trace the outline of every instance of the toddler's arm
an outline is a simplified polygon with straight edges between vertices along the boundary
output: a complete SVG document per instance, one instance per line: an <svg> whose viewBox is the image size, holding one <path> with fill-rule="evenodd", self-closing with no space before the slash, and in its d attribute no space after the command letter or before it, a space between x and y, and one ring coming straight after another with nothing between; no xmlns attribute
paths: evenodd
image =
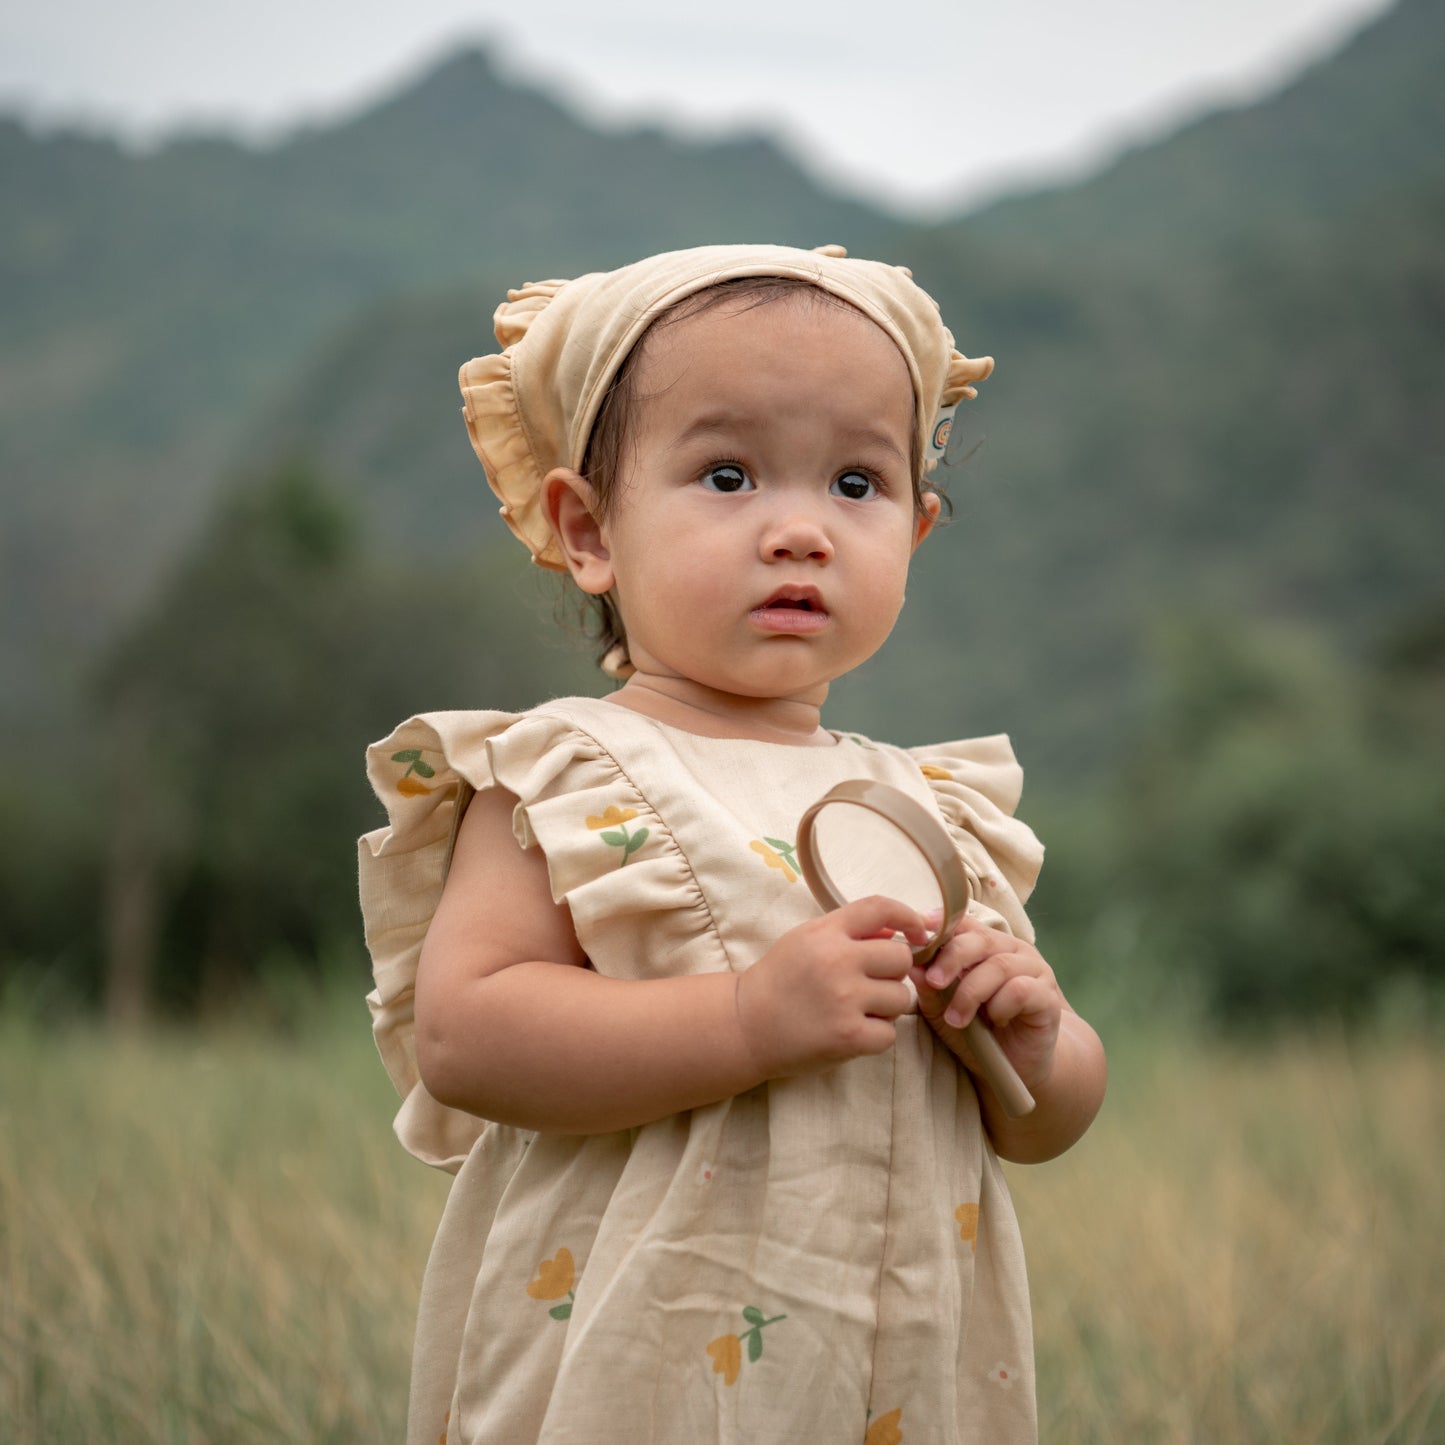
<svg viewBox="0 0 1445 1445"><path fill-rule="evenodd" d="M966 917L926 970L915 973L922 1013L944 1042L973 1071L974 1064L963 1029L981 1011L1036 1102L1035 1110L1021 1118L1011 1118L975 1069L975 1080L985 1126L998 1155L1016 1162L1041 1162L1064 1152L1086 1131L1101 1105L1106 1083L1106 1063L1102 1044L1094 1030L1070 1008L1048 963L1031 943Z"/></svg>
<svg viewBox="0 0 1445 1445"><path fill-rule="evenodd" d="M510 823L516 797L497 787L477 795L461 823L448 880L422 950L415 990L418 1066L429 1092L444 1104L521 1127L583 1134L625 1128L735 1095L771 1078L807 1072L893 1045L895 1018L909 1007L909 949L892 935L901 931L921 942L926 933L914 911L887 899L865 899L793 929L749 970L635 982L602 976L589 969L565 905L554 903L542 854L518 847Z"/></svg>

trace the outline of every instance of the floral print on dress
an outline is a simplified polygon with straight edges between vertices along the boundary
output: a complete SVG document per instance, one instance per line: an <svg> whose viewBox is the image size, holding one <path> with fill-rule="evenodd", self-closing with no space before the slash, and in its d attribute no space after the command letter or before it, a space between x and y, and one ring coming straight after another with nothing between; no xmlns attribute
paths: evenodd
<svg viewBox="0 0 1445 1445"><path fill-rule="evenodd" d="M960 1227L960 1238L969 1243L971 1251L976 1253L978 1227L980 1207L978 1203L963 1203L955 1211L955 1218Z"/></svg>
<svg viewBox="0 0 1445 1445"><path fill-rule="evenodd" d="M954 781L954 775L946 769L932 764L920 764L920 771L925 778L936 781Z"/></svg>
<svg viewBox="0 0 1445 1445"><path fill-rule="evenodd" d="M409 766L396 785L398 792L407 797L425 796L433 790L419 780L425 778L432 779L435 775L435 769L423 760L421 749L405 749L391 755L391 761L398 763L407 763Z"/></svg>
<svg viewBox="0 0 1445 1445"><path fill-rule="evenodd" d="M748 846L759 855L768 867L781 871L789 883L797 882L800 872L796 858L795 845L776 838L766 837L761 840L752 840Z"/></svg>
<svg viewBox="0 0 1445 1445"><path fill-rule="evenodd" d="M649 828L642 827L629 834L626 825L636 819L639 813L634 809L611 804L602 815L588 815L585 820L588 830L600 831L601 842L621 850L619 867L625 865L631 855L639 849L649 836Z"/></svg>
<svg viewBox="0 0 1445 1445"><path fill-rule="evenodd" d="M902 1407L900 1406L881 1415L869 1423L865 1438L865 1445L903 1445L904 1437L901 1428Z"/></svg>
<svg viewBox="0 0 1445 1445"><path fill-rule="evenodd" d="M785 1319L786 1314L766 1319L761 1310L751 1305L742 1308L743 1319L752 1327L739 1334L726 1334L711 1341L705 1348L711 1358L713 1372L722 1375L725 1385L732 1386L738 1378L742 1367L743 1341L747 1341L747 1357L750 1362L757 1362L763 1354L762 1331L767 1326Z"/></svg>
<svg viewBox="0 0 1445 1445"><path fill-rule="evenodd" d="M989 1372L989 1377L1000 1389L1009 1390L1013 1388L1015 1372L1011 1366L1004 1362L997 1362Z"/></svg>
<svg viewBox="0 0 1445 1445"><path fill-rule="evenodd" d="M544 1259L537 1265L537 1277L526 1286L529 1297L541 1301L561 1300L548 1313L555 1320L567 1320L572 1313L576 1275L574 1259L568 1247L561 1247L551 1259Z"/></svg>

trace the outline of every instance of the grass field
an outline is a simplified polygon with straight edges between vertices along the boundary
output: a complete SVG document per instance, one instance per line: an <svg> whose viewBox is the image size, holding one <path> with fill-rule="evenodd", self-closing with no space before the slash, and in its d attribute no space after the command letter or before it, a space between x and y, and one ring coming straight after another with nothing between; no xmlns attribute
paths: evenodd
<svg viewBox="0 0 1445 1445"><path fill-rule="evenodd" d="M347 1026L316 1024L302 1040L240 1030L124 1039L0 1020L0 1440L12 1445L274 1442L398 1442L403 1435L411 1326L421 1271L447 1182L404 1156L388 1131L394 1103L359 1014ZM1010 1173L1031 1254L1044 1445L1121 1442L1401 1445L1445 1441L1445 1160L1445 1050L1418 1039L1393 1044L1328 1036L1238 1054L1168 1036L1114 1043L1111 1096L1093 1133L1063 1161Z"/></svg>

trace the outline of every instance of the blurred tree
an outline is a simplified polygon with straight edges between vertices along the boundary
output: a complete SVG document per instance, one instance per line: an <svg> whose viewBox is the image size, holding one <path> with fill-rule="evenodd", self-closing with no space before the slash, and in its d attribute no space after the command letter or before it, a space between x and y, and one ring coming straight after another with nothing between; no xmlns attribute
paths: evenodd
<svg viewBox="0 0 1445 1445"><path fill-rule="evenodd" d="M1349 1015L1369 1006L1388 982L1404 978L1437 983L1445 979L1445 900L1438 885L1445 848L1445 738L1406 700L1400 676L1348 667L1309 634L1193 619L1160 630L1159 685L1151 731L1126 776L1121 874L1145 914L1148 943L1169 970L1187 970L1221 1019L1260 1025L1327 1012Z"/></svg>
<svg viewBox="0 0 1445 1445"><path fill-rule="evenodd" d="M292 462L231 494L190 557L137 625L111 648L97 688L107 716L102 810L108 834L104 915L105 997L108 1014L119 1023L137 1020L156 1001L174 1010L222 1006L278 960L302 968L358 936L353 840L375 818L362 767L363 746L409 713L431 707L534 701L582 673L561 650L538 645L537 628L518 624L517 574L509 548L505 568L392 566L366 556L349 513L308 463Z"/></svg>
<svg viewBox="0 0 1445 1445"><path fill-rule="evenodd" d="M107 1011L118 1021L133 1021L145 1011L163 936L204 961L204 986L214 994L258 935L270 934L303 945L316 926L306 903L325 868L308 802L324 805L336 782L328 747L344 748L336 726L345 679L344 602L356 550L347 515L304 464L291 464L229 498L198 548L138 625L117 644L103 671L100 692L113 721L106 738L110 848L105 909Z"/></svg>

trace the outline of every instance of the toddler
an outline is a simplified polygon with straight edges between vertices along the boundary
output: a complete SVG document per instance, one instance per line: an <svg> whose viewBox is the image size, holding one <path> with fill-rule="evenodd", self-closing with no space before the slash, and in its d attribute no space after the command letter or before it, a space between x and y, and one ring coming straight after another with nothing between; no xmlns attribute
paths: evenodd
<svg viewBox="0 0 1445 1445"><path fill-rule="evenodd" d="M829 685L880 648L901 610L910 559L941 511L929 478L951 410L993 367L957 353L932 301L902 269L847 257L838 247L717 246L656 256L616 271L514 290L495 316L501 351L462 368L466 423L505 519L542 566L565 572L599 607L604 669L622 683L609 697L556 699L522 714L453 711L414 718L369 752L369 775L391 821L361 841L362 897L377 986L370 998L379 1049L404 1100L395 1127L410 1152L456 1174L423 1285L414 1359L409 1440L587 1445L1026 1442L1036 1438L1030 1314L1021 1242L998 1158L1033 1162L1061 1153L1086 1130L1103 1097L1104 1057L1097 1036L1067 1005L1023 912L1043 851L1013 813L1022 777L1003 736L903 750L821 725ZM794 845L800 815L835 783L861 776L900 787L942 819L968 872L976 903L926 970L911 961L931 922L892 898L868 897L824 915L800 879ZM963 1027L978 1013L991 1025L1038 1107L1015 1120L974 1073Z"/></svg>

